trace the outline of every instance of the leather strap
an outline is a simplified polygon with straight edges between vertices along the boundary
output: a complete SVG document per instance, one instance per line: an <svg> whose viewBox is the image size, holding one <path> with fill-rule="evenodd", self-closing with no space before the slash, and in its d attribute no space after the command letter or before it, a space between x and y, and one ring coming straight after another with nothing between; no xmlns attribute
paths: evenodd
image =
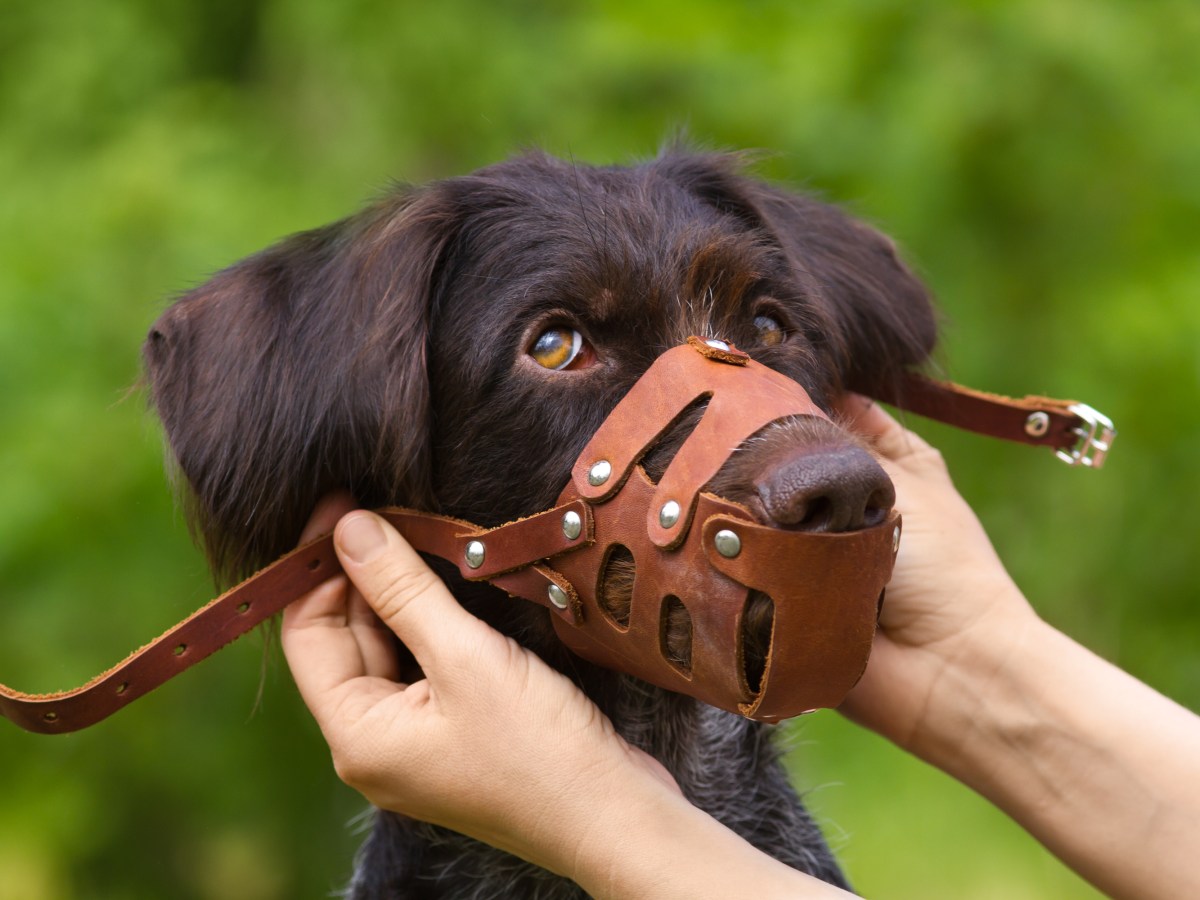
<svg viewBox="0 0 1200 900"><path fill-rule="evenodd" d="M214 600L112 668L75 690L31 695L0 685L0 714L25 730L47 734L72 732L95 724L192 666L276 614L296 599L341 571L329 534L289 553ZM399 508L379 510L417 549L458 563L465 578L488 578L509 592L549 606L546 589L554 582L570 596L574 593L564 578L546 566L529 564L589 544L592 533L592 518L588 505L577 501L495 529L485 530L460 520ZM473 571L465 562L465 547L472 539L486 544L485 567ZM559 522L571 510L583 518L580 535L568 539ZM562 610L552 607L559 617L572 622L578 608ZM508 574L497 574L523 566L530 568Z"/></svg>
<svg viewBox="0 0 1200 900"><path fill-rule="evenodd" d="M1110 421L1086 405L1070 400L1059 400L1031 395L1018 399L974 390L953 383L935 380L910 372L902 378L893 395L876 398L925 417L991 437L1051 448L1067 463L1097 468L1101 466L1116 434Z"/></svg>
<svg viewBox="0 0 1200 900"><path fill-rule="evenodd" d="M217 598L86 685L70 691L42 694L25 694L0 685L0 714L27 731L47 734L72 732L99 722L206 657L275 614L340 569L328 534L294 551Z"/></svg>

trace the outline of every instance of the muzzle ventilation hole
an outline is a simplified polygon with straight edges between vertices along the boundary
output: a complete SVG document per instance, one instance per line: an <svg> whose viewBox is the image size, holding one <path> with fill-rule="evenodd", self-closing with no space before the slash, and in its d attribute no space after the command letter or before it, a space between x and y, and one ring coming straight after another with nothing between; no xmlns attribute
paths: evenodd
<svg viewBox="0 0 1200 900"><path fill-rule="evenodd" d="M692 663L693 626L690 614L679 598L669 594L663 601L660 622L660 631L661 651L665 659L675 668L685 675L690 675Z"/></svg>
<svg viewBox="0 0 1200 900"><path fill-rule="evenodd" d="M641 459L641 463L649 478L654 484L658 483L679 450L698 425L709 402L711 396L707 394L695 400L682 410L663 431L657 440L646 450Z"/></svg>
<svg viewBox="0 0 1200 900"><path fill-rule="evenodd" d="M598 596L598 602L604 614L613 624L622 629L628 629L636 568L635 562L632 552L622 544L613 544L607 550L602 568Z"/></svg>
<svg viewBox="0 0 1200 900"><path fill-rule="evenodd" d="M775 608L772 598L759 591L750 591L742 627L742 658L747 685L752 695L756 695L761 691L767 656L770 650Z"/></svg>

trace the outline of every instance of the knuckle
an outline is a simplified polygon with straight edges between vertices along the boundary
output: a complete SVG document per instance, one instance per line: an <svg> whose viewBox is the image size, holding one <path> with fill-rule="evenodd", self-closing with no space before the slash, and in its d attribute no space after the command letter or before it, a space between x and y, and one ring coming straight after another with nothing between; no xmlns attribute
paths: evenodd
<svg viewBox="0 0 1200 900"><path fill-rule="evenodd" d="M947 468L944 457L941 451L927 444L923 444L914 451L914 458L929 466L942 470L946 470Z"/></svg>
<svg viewBox="0 0 1200 900"><path fill-rule="evenodd" d="M332 762L335 773L339 780L351 787L355 787L358 779L357 768L353 760L341 752L335 750L332 754Z"/></svg>
<svg viewBox="0 0 1200 900"><path fill-rule="evenodd" d="M420 566L402 565L390 566L379 574L376 588L367 592L372 597L376 611L385 620L396 614L401 613L411 603L435 591L443 588L442 582L429 568L422 564Z"/></svg>
<svg viewBox="0 0 1200 900"><path fill-rule="evenodd" d="M342 752L333 754L333 765L336 776L345 784L361 793L368 785L370 779L366 768L357 754Z"/></svg>
<svg viewBox="0 0 1200 900"><path fill-rule="evenodd" d="M380 760L375 745L368 736L358 733L352 736L348 734L341 735L340 739L330 740L331 758L335 774L343 783L365 795L371 792L380 777Z"/></svg>

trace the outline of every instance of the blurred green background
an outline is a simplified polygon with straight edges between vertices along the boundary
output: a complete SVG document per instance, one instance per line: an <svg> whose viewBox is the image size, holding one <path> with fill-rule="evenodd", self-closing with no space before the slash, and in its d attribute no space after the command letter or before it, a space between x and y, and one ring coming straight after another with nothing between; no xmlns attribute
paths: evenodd
<svg viewBox="0 0 1200 900"><path fill-rule="evenodd" d="M208 599L212 587L162 475L160 435L137 391L139 340L166 299L279 236L342 216L393 178L416 182L462 173L531 145L596 163L647 157L679 126L704 145L769 150L763 173L823 192L894 234L940 298L946 325L940 360L949 377L992 391L1081 397L1112 416L1123 434L1105 472L1068 471L1048 455L914 422L944 453L1017 578L1044 617L1191 708L1200 707L1195 508L1200 492L1200 10L1193 1L1023 0L943 4L895 0L840 2L324 2L318 0L0 0L0 681L33 692L79 684ZM34 737L0 722L0 898L303 898L328 896L347 877L361 802L337 781L276 650L253 636L104 724L77 736ZM796 774L860 890L877 897L1055 898L1096 896L1008 821L955 783L827 712L790 726Z"/></svg>

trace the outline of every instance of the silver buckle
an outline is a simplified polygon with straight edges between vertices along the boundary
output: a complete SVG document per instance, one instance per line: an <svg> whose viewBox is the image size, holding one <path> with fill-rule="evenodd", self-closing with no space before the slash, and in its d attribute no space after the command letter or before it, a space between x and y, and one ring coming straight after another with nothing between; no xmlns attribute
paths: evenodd
<svg viewBox="0 0 1200 900"><path fill-rule="evenodd" d="M1082 424L1071 431L1078 439L1073 447L1056 451L1056 456L1071 466L1081 466L1099 469L1102 465L1117 433L1111 420L1086 404L1076 404L1069 407L1069 411L1080 418Z"/></svg>

